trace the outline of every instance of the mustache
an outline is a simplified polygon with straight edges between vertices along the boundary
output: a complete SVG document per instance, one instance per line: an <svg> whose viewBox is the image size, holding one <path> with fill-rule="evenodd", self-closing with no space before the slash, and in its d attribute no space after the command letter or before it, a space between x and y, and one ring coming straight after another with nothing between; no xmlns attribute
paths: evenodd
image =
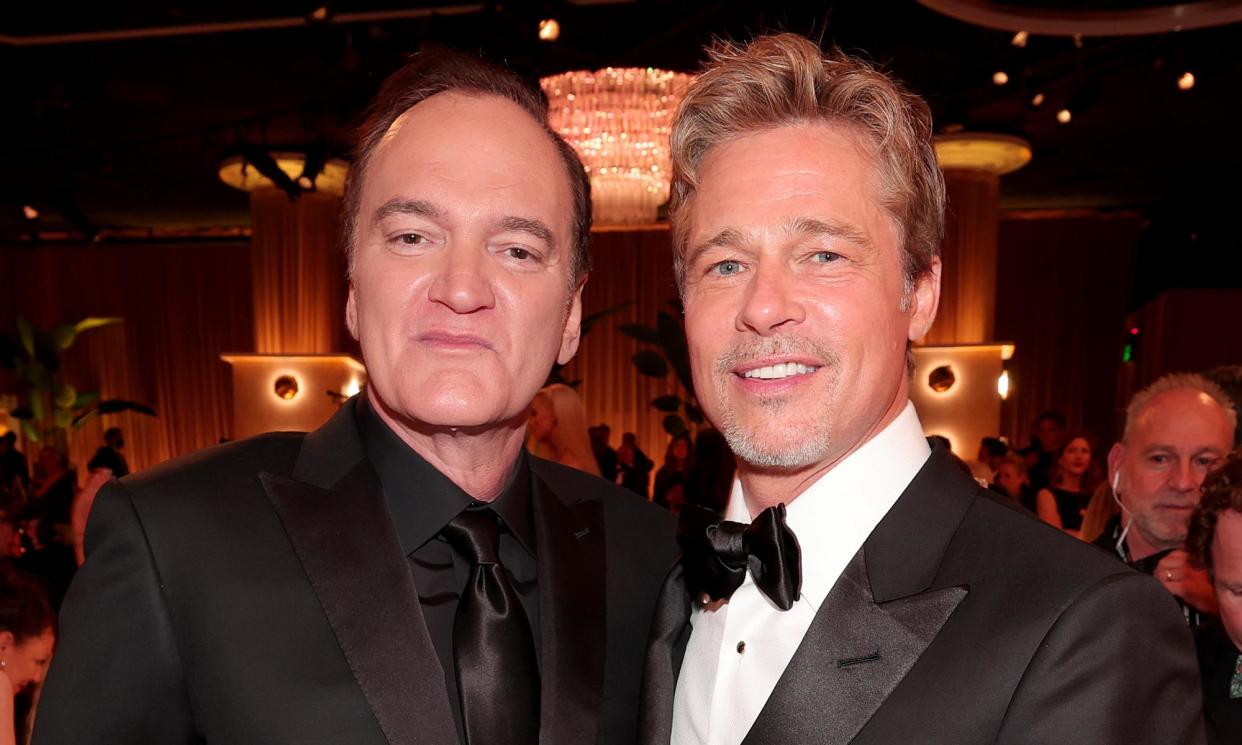
<svg viewBox="0 0 1242 745"><path fill-rule="evenodd" d="M745 363L759 358L775 356L798 356L816 359L826 366L835 366L839 361L839 356L829 347L804 337L785 335L774 337L751 338L733 345L722 351L715 363L715 372L719 375L726 375Z"/></svg>

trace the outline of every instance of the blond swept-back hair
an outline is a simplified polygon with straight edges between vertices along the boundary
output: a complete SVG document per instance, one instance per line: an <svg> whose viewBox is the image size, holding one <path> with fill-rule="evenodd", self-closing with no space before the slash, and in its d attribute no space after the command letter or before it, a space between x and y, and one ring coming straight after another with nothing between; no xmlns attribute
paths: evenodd
<svg viewBox="0 0 1242 745"><path fill-rule="evenodd" d="M1155 398L1166 392L1184 390L1207 395L1222 409L1228 421L1231 433L1237 425L1237 414L1231 400L1219 385L1205 377L1195 373L1171 373L1161 377L1134 395L1127 407L1125 424L1123 432L1123 441L1128 441L1135 422L1147 409Z"/></svg>
<svg viewBox="0 0 1242 745"><path fill-rule="evenodd" d="M865 61L834 49L825 54L816 44L794 33L759 36L745 46L720 41L708 49L709 63L688 90L677 111L671 134L673 173L670 213L673 230L675 270L679 288L683 290L689 237L688 209L698 185L698 170L705 155L713 146L751 133L789 124L821 123L847 127L856 134L876 164L879 177L873 188L899 228L907 290L928 270L939 251L944 229L945 185L933 147L931 113L922 99L906 90L902 84Z"/></svg>

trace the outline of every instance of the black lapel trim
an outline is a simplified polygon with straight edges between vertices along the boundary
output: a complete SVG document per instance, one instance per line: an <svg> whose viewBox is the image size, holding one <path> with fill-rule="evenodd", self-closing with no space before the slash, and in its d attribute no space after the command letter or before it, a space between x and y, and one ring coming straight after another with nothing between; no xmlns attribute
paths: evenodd
<svg viewBox="0 0 1242 745"><path fill-rule="evenodd" d="M829 594L795 654L743 743L791 742L822 745L848 743L857 735L913 666L969 591L962 587L947 587L877 606L868 586L864 549L856 555Z"/></svg>
<svg viewBox="0 0 1242 745"><path fill-rule="evenodd" d="M441 668L425 626L417 595L378 481L368 461L356 459L351 470L329 490L267 472L259 476L278 514L348 663L388 742L394 745L444 745L458 741ZM357 438L356 427L352 438L346 437L340 418L353 411L342 411L321 430L307 437L309 450ZM304 472L316 471L320 478L335 467L309 464ZM298 466L308 459L305 447ZM335 457L343 458L346 453L338 450Z"/></svg>
<svg viewBox="0 0 1242 745"><path fill-rule="evenodd" d="M539 612L541 628L541 744L595 743L600 723L606 635L606 577L603 502L593 498L566 504L532 468L532 495L537 549Z"/></svg>
<svg viewBox="0 0 1242 745"><path fill-rule="evenodd" d="M938 447L864 544L870 591L878 604L922 592L930 587L939 571L943 556L980 487L952 461L947 452Z"/></svg>
<svg viewBox="0 0 1242 745"><path fill-rule="evenodd" d="M639 742L643 745L668 745L671 739L676 684L691 631L689 620L691 609L680 561L667 574L657 601L645 656L641 692L639 702Z"/></svg>

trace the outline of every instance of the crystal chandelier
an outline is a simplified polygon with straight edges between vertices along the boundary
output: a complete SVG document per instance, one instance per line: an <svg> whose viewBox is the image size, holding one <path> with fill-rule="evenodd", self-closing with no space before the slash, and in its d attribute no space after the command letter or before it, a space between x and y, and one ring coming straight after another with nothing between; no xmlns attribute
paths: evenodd
<svg viewBox="0 0 1242 745"><path fill-rule="evenodd" d="M651 68L607 68L596 71L575 71L543 78L540 82L549 100L549 124L576 149L590 175L594 217L597 224L645 224L657 221L659 207L668 201L670 188L669 132L672 116L692 76Z"/></svg>

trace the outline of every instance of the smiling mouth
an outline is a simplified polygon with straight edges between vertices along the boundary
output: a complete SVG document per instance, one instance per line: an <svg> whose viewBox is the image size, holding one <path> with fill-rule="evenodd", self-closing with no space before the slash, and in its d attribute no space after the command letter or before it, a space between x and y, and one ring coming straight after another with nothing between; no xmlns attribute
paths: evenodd
<svg viewBox="0 0 1242 745"><path fill-rule="evenodd" d="M743 379L778 380L814 373L820 367L794 362L788 363L779 363L751 369L738 373Z"/></svg>

